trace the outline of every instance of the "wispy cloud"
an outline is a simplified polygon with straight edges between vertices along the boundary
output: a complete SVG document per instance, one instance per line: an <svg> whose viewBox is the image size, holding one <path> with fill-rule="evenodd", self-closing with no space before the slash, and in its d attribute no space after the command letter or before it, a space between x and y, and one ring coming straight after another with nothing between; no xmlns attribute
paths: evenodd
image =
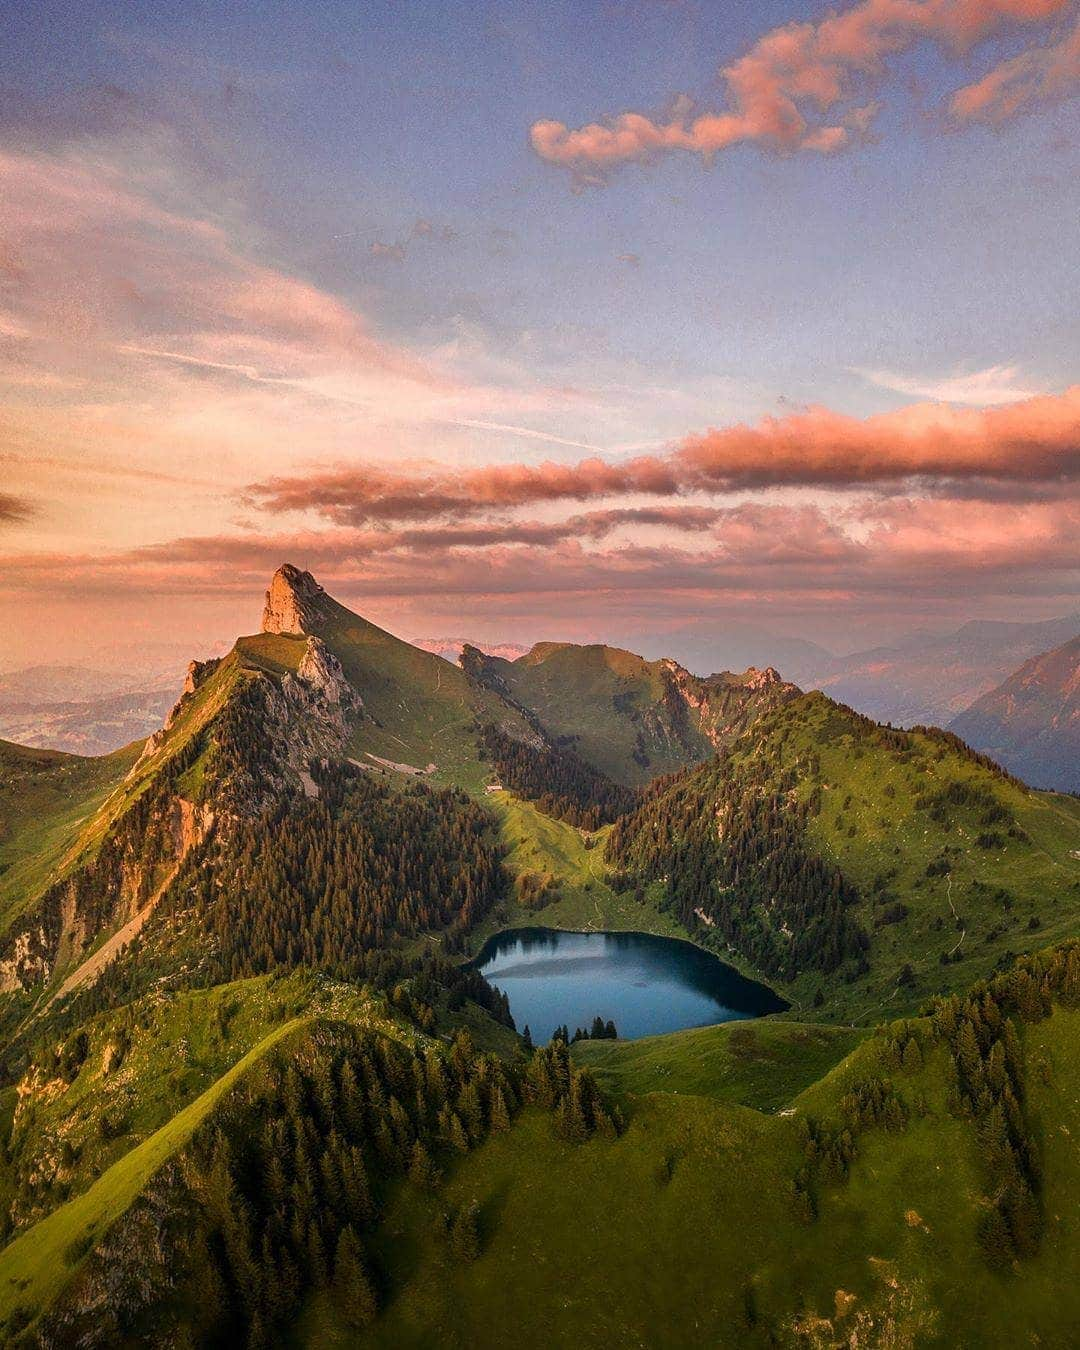
<svg viewBox="0 0 1080 1350"><path fill-rule="evenodd" d="M853 371L875 386L912 397L942 402L981 407L994 406L1024 401L1045 394L1045 389L1017 382L1022 378L1020 368L1014 365L995 365L982 370L939 377L913 377L885 370L857 368Z"/></svg>
<svg viewBox="0 0 1080 1350"><path fill-rule="evenodd" d="M1057 101L1074 93L1080 86L1080 17L1058 41L1031 48L999 64L979 80L963 87L954 94L950 104L953 115L959 120L1001 123L1039 103Z"/></svg>

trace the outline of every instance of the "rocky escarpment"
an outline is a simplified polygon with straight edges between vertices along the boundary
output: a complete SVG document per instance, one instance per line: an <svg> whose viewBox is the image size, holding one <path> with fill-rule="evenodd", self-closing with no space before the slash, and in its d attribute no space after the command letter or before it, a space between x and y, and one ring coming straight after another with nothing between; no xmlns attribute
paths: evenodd
<svg viewBox="0 0 1080 1350"><path fill-rule="evenodd" d="M363 701L347 680L341 662L319 637L310 636L295 674L287 673L278 680L262 673L249 686L246 724L259 727L261 737L246 760L235 761L248 784L247 792L237 791L232 783L228 803L231 814L256 814L281 792L298 784L310 792L309 768L313 761L327 761L342 758L354 724L365 716Z"/></svg>
<svg viewBox="0 0 1080 1350"><path fill-rule="evenodd" d="M799 696L801 692L797 686L783 679L774 667L750 668L740 676L725 673L704 678L696 677L670 658L660 661L669 685L665 704L675 713L676 726L691 720L702 736L717 750L726 746L759 716ZM685 710L685 717L678 716L680 707Z"/></svg>
<svg viewBox="0 0 1080 1350"><path fill-rule="evenodd" d="M291 564L285 563L275 572L266 594L261 626L261 632L276 634L299 635L309 634L331 602L324 589L309 572L302 571Z"/></svg>
<svg viewBox="0 0 1080 1350"><path fill-rule="evenodd" d="M5 993L47 982L55 970L76 964L104 931L128 925L153 906L186 855L209 837L216 819L212 803L193 801L177 792L169 781L151 787L109 830L97 851L48 888L16 931L5 938L0 959L0 992Z"/></svg>
<svg viewBox="0 0 1080 1350"><path fill-rule="evenodd" d="M84 855L38 899L0 945L0 993L48 982L57 970L72 971L103 934L125 929L157 903L191 852L236 821L258 814L290 791L312 792L311 764L342 758L354 723L364 716L363 702L351 686L337 657L318 636L309 636L295 673L276 674L244 663L238 651L222 662L191 663L182 695L164 728L151 736L126 782L127 801L106 825L99 842L90 824Z"/></svg>

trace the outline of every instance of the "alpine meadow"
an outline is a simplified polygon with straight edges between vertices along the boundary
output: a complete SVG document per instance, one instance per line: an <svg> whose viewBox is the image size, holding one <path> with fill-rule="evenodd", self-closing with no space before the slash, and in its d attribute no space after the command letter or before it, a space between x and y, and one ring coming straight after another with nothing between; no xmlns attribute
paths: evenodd
<svg viewBox="0 0 1080 1350"><path fill-rule="evenodd" d="M0 1243L0 1346L20 1350L759 1350L1071 1350L1080 1340L1080 11L1077 0L664 0L172 4L13 0L0 19Z"/></svg>

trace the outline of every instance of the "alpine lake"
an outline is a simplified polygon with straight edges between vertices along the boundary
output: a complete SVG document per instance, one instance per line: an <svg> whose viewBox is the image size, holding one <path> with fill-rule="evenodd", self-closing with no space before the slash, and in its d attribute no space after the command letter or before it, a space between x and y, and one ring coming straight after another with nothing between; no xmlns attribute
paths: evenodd
<svg viewBox="0 0 1080 1350"><path fill-rule="evenodd" d="M498 933L487 941L473 964L490 983L506 994L519 1032L528 1027L535 1043L546 1043L559 1026L589 1029L596 1017L615 1022L619 1038L632 1039L783 1011L789 1005L766 986L752 980L693 943L637 932L579 932L523 927Z"/></svg>

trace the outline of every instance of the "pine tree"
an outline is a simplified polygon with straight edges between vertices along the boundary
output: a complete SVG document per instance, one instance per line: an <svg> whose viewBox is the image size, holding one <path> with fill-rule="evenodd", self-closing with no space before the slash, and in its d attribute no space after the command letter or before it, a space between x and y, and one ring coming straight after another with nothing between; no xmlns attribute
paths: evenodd
<svg viewBox="0 0 1080 1350"><path fill-rule="evenodd" d="M415 1185L424 1190L431 1190L437 1183L439 1178L438 1171L429 1151L422 1141L418 1138L413 1145L411 1156L409 1172L410 1179Z"/></svg>
<svg viewBox="0 0 1080 1350"><path fill-rule="evenodd" d="M361 1246L352 1226L344 1226L339 1236L334 1261L332 1290L335 1303L344 1318L354 1328L363 1328L373 1321L378 1309L374 1291L364 1266Z"/></svg>

